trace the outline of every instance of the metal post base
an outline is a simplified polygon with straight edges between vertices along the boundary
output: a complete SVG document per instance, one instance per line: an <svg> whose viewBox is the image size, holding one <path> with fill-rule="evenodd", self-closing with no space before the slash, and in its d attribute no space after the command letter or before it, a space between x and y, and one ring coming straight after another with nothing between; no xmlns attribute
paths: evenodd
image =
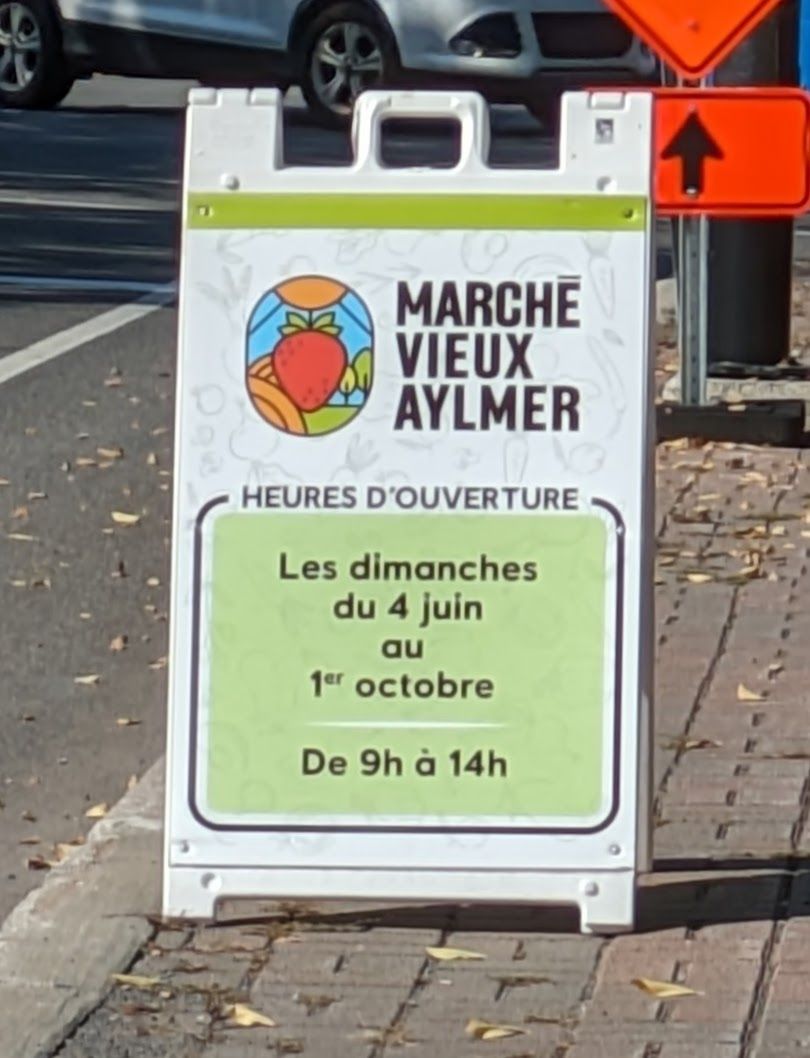
<svg viewBox="0 0 810 1058"><path fill-rule="evenodd" d="M657 434L659 442L685 438L799 448L806 444L805 422L806 414L804 401L749 401L734 405L690 405L667 403L657 405Z"/></svg>

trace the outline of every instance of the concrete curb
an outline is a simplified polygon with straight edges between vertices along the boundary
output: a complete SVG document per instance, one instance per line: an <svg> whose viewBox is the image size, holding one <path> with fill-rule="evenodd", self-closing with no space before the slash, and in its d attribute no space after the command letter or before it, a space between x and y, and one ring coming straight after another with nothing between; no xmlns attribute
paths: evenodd
<svg viewBox="0 0 810 1058"><path fill-rule="evenodd" d="M127 967L154 930L145 915L159 913L164 783L164 760L160 760L91 832L85 845L52 870L43 884L17 905L0 928L0 1055L4 1058L48 1058L72 1031L104 998L111 986L110 975Z"/></svg>

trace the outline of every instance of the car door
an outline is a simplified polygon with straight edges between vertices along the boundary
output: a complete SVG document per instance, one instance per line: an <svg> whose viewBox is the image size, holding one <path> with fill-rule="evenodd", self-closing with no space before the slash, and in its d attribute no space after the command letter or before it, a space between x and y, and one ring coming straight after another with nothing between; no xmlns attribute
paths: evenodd
<svg viewBox="0 0 810 1058"><path fill-rule="evenodd" d="M299 0L60 0L63 17L70 21L85 22L133 32L139 32L253 47L282 48L286 46L288 29Z"/></svg>

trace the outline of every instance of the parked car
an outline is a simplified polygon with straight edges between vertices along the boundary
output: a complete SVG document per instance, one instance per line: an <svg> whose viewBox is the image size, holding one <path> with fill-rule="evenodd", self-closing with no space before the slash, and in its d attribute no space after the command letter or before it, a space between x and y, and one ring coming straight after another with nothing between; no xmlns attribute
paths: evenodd
<svg viewBox="0 0 810 1058"><path fill-rule="evenodd" d="M598 0L0 0L0 103L18 107L50 107L62 101L76 79L97 73L186 78L219 85L299 85L317 120L330 125L347 123L356 96L367 87L385 85L476 87L492 100L521 102L542 115L554 109L560 92L568 85L624 83L653 78L657 66L653 57Z"/></svg>

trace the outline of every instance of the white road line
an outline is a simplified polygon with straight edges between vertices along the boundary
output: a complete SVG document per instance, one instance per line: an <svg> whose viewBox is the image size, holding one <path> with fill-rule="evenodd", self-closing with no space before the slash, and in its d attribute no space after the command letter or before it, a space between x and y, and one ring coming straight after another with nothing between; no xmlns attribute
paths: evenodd
<svg viewBox="0 0 810 1058"><path fill-rule="evenodd" d="M94 293L150 294L157 290L163 291L171 289L176 293L174 284L158 285L152 282L98 278L74 278L54 276L37 276L14 274L0 274L0 290L4 289L74 293Z"/></svg>
<svg viewBox="0 0 810 1058"><path fill-rule="evenodd" d="M174 287L154 287L151 292L138 299L95 316L88 320L56 333L0 359L0 385L30 370L145 317L170 302L175 296Z"/></svg>
<svg viewBox="0 0 810 1058"><path fill-rule="evenodd" d="M154 201L142 198L132 198L121 196L112 198L90 197L68 197L63 195L34 192L19 192L0 189L0 209L4 206L20 206L24 207L92 211L137 212L164 213L168 212L175 213L180 208L177 202L162 200Z"/></svg>

